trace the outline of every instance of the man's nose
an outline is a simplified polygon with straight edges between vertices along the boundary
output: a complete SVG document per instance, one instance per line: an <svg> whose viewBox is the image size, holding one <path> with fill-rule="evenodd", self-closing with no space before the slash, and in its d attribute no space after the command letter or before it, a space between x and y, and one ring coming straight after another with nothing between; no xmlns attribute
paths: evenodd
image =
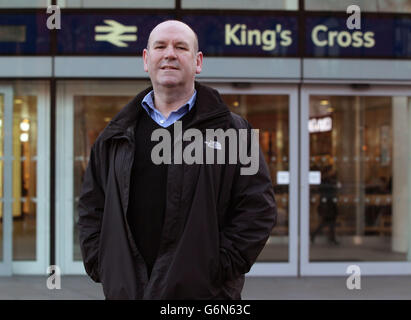
<svg viewBox="0 0 411 320"><path fill-rule="evenodd" d="M173 46L167 46L166 50L165 51L165 58L170 59L174 59L176 58L176 54L175 49Z"/></svg>

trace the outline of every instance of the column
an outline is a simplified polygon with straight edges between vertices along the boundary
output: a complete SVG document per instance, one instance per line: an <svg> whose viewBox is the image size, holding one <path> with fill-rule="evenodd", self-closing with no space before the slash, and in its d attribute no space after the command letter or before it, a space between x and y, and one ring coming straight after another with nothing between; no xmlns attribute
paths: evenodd
<svg viewBox="0 0 411 320"><path fill-rule="evenodd" d="M409 157L409 142L408 138L409 132L408 125L409 121L407 113L409 114L407 107L407 97L392 97L392 112L393 116L392 129L393 135L392 142L393 140L392 148L393 152L392 167L393 176L392 181L392 251L406 253L407 252L408 222L409 209L408 204L409 195L408 180L408 176L406 172L410 163L407 158Z"/></svg>

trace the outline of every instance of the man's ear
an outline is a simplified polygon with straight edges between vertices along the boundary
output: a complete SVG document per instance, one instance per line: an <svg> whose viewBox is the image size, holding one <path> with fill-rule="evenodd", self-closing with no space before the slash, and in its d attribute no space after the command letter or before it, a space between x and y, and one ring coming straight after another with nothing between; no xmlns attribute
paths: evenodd
<svg viewBox="0 0 411 320"><path fill-rule="evenodd" d="M203 54L200 50L198 53L197 51L196 58L196 74L200 74L202 70L203 58Z"/></svg>
<svg viewBox="0 0 411 320"><path fill-rule="evenodd" d="M143 50L143 54L144 70L146 72L148 72L148 67L147 60L148 50L146 49Z"/></svg>

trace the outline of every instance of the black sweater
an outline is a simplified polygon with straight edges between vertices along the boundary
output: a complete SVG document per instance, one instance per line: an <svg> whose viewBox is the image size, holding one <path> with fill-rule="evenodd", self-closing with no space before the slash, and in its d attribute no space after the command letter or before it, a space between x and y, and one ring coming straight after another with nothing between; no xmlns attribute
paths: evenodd
<svg viewBox="0 0 411 320"><path fill-rule="evenodd" d="M148 276L150 277L153 266L156 259L159 248L165 212L167 176L167 164L163 164L157 165L152 162L151 157L152 148L160 142L151 140L151 135L153 130L161 128L147 113L145 110L141 110L141 115L135 129L135 155L130 180L130 193L127 219L136 244L147 265ZM190 122L194 115L195 111L195 105L187 114L180 119L184 125ZM173 140L174 124L164 129L168 129Z"/></svg>

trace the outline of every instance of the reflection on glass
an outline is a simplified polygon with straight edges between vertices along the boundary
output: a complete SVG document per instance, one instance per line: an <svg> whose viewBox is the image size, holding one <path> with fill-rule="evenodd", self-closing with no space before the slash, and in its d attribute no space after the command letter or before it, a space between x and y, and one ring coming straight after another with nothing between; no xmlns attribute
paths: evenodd
<svg viewBox="0 0 411 320"><path fill-rule="evenodd" d="M0 94L0 160L0 198L3 199L3 156L4 140L3 142L4 133L3 129L4 123L4 96ZM4 261L3 260L3 200L1 200L0 205L0 262Z"/></svg>
<svg viewBox="0 0 411 320"><path fill-rule="evenodd" d="M37 96L14 96L13 115L13 196L14 200L13 205L13 260L36 260L36 185L37 127Z"/></svg>
<svg viewBox="0 0 411 320"><path fill-rule="evenodd" d="M402 142L404 136L408 137L407 115L410 107L407 98L401 97L311 96L309 116L310 154L310 184L310 261L407 261L408 245L408 237L407 222L409 217L407 200L393 197L410 183L406 180L408 149L407 144ZM315 180L316 174L321 176L320 181Z"/></svg>
<svg viewBox="0 0 411 320"><path fill-rule="evenodd" d="M274 189L278 212L277 225L273 228L272 233L267 244L257 259L259 261L280 261L285 262L289 260L288 253L289 202L289 184L287 179L277 179L278 172L287 175L289 168L289 99L287 95L223 95L222 98L232 112L239 114L248 121L254 129L259 129L259 140L265 159L270 171L272 181L274 185Z"/></svg>
<svg viewBox="0 0 411 320"><path fill-rule="evenodd" d="M74 218L73 231L74 246L73 253L73 260L82 260L79 244L79 238L77 225L78 217L78 212L77 208L84 174L88 163L91 148L97 137L110 121L133 97L129 96L75 96L74 99L74 185L74 196L75 198L73 220Z"/></svg>

